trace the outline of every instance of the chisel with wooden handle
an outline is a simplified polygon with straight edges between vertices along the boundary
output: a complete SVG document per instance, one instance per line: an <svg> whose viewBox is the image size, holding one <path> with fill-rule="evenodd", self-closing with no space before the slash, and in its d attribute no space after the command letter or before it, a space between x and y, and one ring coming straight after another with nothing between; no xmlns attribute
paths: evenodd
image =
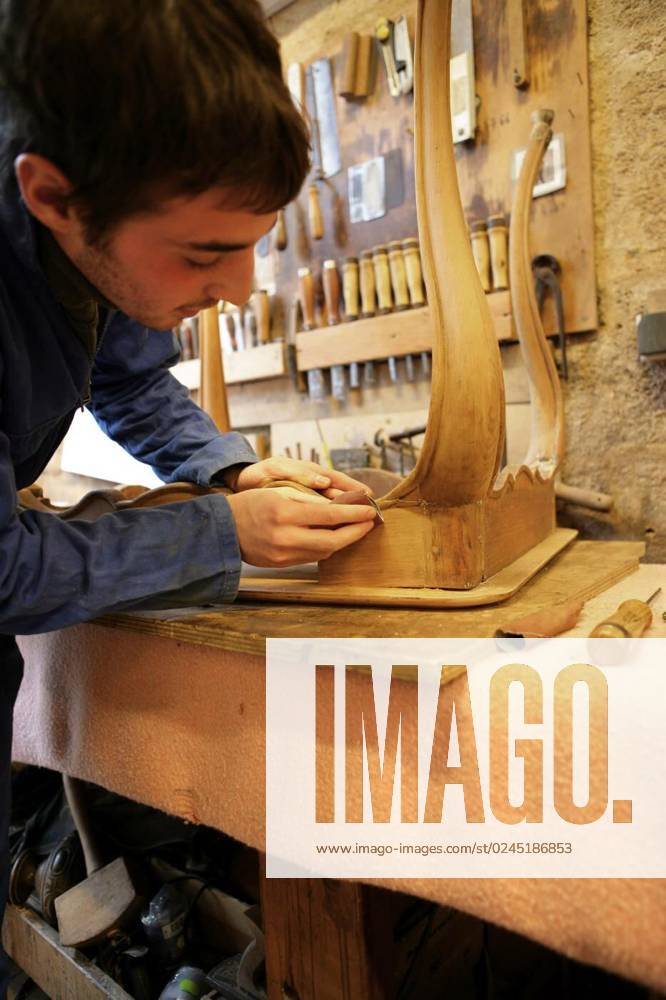
<svg viewBox="0 0 666 1000"><path fill-rule="evenodd" d="M340 321L340 281L335 259L328 259L323 262L322 278L328 326L337 325ZM345 402L347 394L347 390L345 369L343 365L335 365L330 368L331 382L331 389L333 397L340 402Z"/></svg>
<svg viewBox="0 0 666 1000"><path fill-rule="evenodd" d="M298 282L299 296L304 330L313 330L315 326L315 294L314 277L309 267L298 268ZM307 370L307 376L308 394L312 400L321 402L326 398L326 385L323 370L318 368Z"/></svg>
<svg viewBox="0 0 666 1000"><path fill-rule="evenodd" d="M490 248L490 260L492 275L492 286L495 291L507 289L509 285L508 270L508 233L505 216L501 213L487 217L487 231Z"/></svg>
<svg viewBox="0 0 666 1000"><path fill-rule="evenodd" d="M344 318L346 322L352 322L358 319L359 315L359 265L358 258L351 256L345 258L343 269L343 286ZM349 387L355 389L359 388L359 362L351 362L349 368Z"/></svg>
<svg viewBox="0 0 666 1000"><path fill-rule="evenodd" d="M390 241L387 247L392 291L395 311L402 311L410 308L410 300L404 255L401 241ZM411 353L404 356L405 366L405 374L408 382L413 382L415 377L414 362Z"/></svg>
<svg viewBox="0 0 666 1000"><path fill-rule="evenodd" d="M653 617L650 605L661 591L661 586L646 600L630 599L623 601L611 615L594 627L588 640L588 649L594 661L602 665L618 665L626 659L631 641L642 636L652 623ZM607 639L621 640L613 642L606 642Z"/></svg>
<svg viewBox="0 0 666 1000"><path fill-rule="evenodd" d="M375 315L376 307L376 290L372 250L365 250L360 253L359 268L359 281L361 300L361 314L364 319ZM363 384L367 387L375 385L376 379L373 361L369 360L364 363L363 376Z"/></svg>
<svg viewBox="0 0 666 1000"><path fill-rule="evenodd" d="M403 241L402 245L409 292L410 304L413 308L425 307L426 302L420 255L419 240L414 237ZM422 373L424 377L429 377L431 372L430 355L426 350L420 353Z"/></svg>
<svg viewBox="0 0 666 1000"><path fill-rule="evenodd" d="M378 309L380 315L390 312L393 306L393 300L391 290L391 279L387 251L385 246L376 246L372 252ZM397 369L397 361L395 355L387 358L390 381L394 383L398 382Z"/></svg>
<svg viewBox="0 0 666 1000"><path fill-rule="evenodd" d="M269 343L271 339L270 334L270 313L268 291L261 289L252 293L251 302L253 312L256 325L257 337L258 345L263 345Z"/></svg>

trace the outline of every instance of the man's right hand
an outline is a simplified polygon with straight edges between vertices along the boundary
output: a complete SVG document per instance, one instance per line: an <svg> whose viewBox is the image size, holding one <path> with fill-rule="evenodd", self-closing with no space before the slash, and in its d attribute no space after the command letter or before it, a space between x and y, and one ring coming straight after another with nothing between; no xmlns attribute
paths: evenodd
<svg viewBox="0 0 666 1000"><path fill-rule="evenodd" d="M236 524L242 559L249 564L260 567L283 567L323 560L342 548L363 538L374 527L375 511L372 506L335 504L322 497L296 493L288 488L252 489L226 496Z"/></svg>

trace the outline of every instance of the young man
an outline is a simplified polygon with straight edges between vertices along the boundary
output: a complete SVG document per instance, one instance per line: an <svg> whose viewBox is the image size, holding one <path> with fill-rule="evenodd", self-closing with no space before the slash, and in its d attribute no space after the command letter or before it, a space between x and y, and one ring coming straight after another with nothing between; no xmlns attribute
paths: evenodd
<svg viewBox="0 0 666 1000"><path fill-rule="evenodd" d="M242 557L257 565L286 565L323 558L371 530L374 514L369 508L293 501L276 491L255 489L268 478L290 479L331 493L358 486L352 479L310 463L284 460L259 461L239 433L221 435L166 369L175 361L170 330L181 318L222 299L241 304L250 296L254 243L274 225L276 210L297 195L308 169L308 136L283 82L277 43L265 26L256 0L96 0L0 0L0 860L0 916L6 893L11 717L23 667L13 635L60 628L111 610L231 601L236 593ZM162 480L231 485L232 496L212 495L159 508L115 513L90 524L17 509L16 490L34 483L62 439L77 408L87 404L104 430L136 457L151 464Z"/></svg>

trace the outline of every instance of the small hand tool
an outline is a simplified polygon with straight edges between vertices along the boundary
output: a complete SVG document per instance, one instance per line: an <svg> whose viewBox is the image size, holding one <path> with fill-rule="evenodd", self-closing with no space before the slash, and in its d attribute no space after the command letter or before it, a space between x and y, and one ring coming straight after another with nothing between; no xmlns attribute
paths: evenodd
<svg viewBox="0 0 666 1000"><path fill-rule="evenodd" d="M328 325L337 325L340 321L340 282L335 259L324 260L322 277ZM332 396L341 403L346 400L347 392L345 369L343 365L334 365L330 368Z"/></svg>
<svg viewBox="0 0 666 1000"><path fill-rule="evenodd" d="M402 245L409 291L410 305L414 308L424 307L426 303L420 255L419 242L416 237L403 240ZM422 375L426 378L430 377L431 369L429 352L425 351L420 354Z"/></svg>
<svg viewBox="0 0 666 1000"><path fill-rule="evenodd" d="M275 231L275 244L278 251L282 251L286 249L288 244L285 211L284 209L278 209Z"/></svg>
<svg viewBox="0 0 666 1000"><path fill-rule="evenodd" d="M313 330L315 326L315 295L314 278L309 267L303 267L298 269L299 298L304 330ZM308 392L311 399L318 402L323 401L326 397L326 385L323 370L318 368L308 370L307 375Z"/></svg>
<svg viewBox="0 0 666 1000"><path fill-rule="evenodd" d="M588 649L593 661L603 666L612 666L620 664L627 659L628 649L633 639L639 638L652 624L653 617L650 605L661 591L661 586L645 601L634 599L626 600L607 618L598 624L592 631L588 640ZM614 639L614 642L606 642L607 639Z"/></svg>
<svg viewBox="0 0 666 1000"><path fill-rule="evenodd" d="M490 248L490 255L492 275L492 286L495 291L507 289L509 284L507 263L508 251L508 233L505 216L501 214L489 216L487 220L487 229Z"/></svg>
<svg viewBox="0 0 666 1000"><path fill-rule="evenodd" d="M488 293L492 287L490 269L490 257L488 236L485 222L477 220L470 223L470 234L471 238L473 255L484 292Z"/></svg>
<svg viewBox="0 0 666 1000"><path fill-rule="evenodd" d="M385 17L380 17L376 24L375 35L380 45L386 68L389 91L394 98L407 94L413 89L413 62L412 49L406 17L402 16L394 22Z"/></svg>
<svg viewBox="0 0 666 1000"><path fill-rule="evenodd" d="M343 283L344 317L346 322L352 322L359 318L359 265L358 258L351 256L345 258L343 269ZM359 363L355 361L349 365L349 388L356 389L360 388Z"/></svg>
<svg viewBox="0 0 666 1000"><path fill-rule="evenodd" d="M253 292L251 298L251 303L256 325L258 345L263 345L269 343L271 339L270 330L270 311L268 291L261 289Z"/></svg>
<svg viewBox="0 0 666 1000"><path fill-rule="evenodd" d="M365 250L360 253L359 266L359 278L361 301L361 314L364 319L375 315L376 307L376 293L374 268L372 250ZM374 363L370 360L364 363L363 376L363 384L367 387L373 386L376 382Z"/></svg>
<svg viewBox="0 0 666 1000"><path fill-rule="evenodd" d="M396 240L389 243L387 247L392 290L396 311L408 310L411 305L404 254L401 241ZM408 353L405 357L405 374L407 382L413 382L415 378L414 358Z"/></svg>
<svg viewBox="0 0 666 1000"><path fill-rule="evenodd" d="M631 599L622 602L613 614L597 625L590 634L590 638L621 638L640 637L651 625L653 617L650 605L661 591L661 586L646 601Z"/></svg>
<svg viewBox="0 0 666 1000"><path fill-rule="evenodd" d="M373 248L372 253L372 258L374 270L375 286L378 305L378 311L380 315L390 312L393 307L393 300L391 288L391 279L387 251L386 247L381 245ZM398 379L397 370L397 360L395 356L387 358L388 364L389 376L392 383L397 383Z"/></svg>

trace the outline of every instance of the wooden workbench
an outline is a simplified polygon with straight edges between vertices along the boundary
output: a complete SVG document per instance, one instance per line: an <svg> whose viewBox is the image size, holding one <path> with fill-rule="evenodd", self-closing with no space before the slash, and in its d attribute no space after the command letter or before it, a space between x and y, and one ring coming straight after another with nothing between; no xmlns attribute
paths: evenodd
<svg viewBox="0 0 666 1000"><path fill-rule="evenodd" d="M585 634L625 597L647 597L660 584L664 589L654 606L656 624L648 634L665 636L666 566L636 566L643 547L636 543L576 542L507 604L475 610L428 611L239 603L222 609L123 615L49 634L20 639L27 670L16 712L14 759L68 772L187 819L211 825L263 852L265 821L264 653L266 637L329 636L486 636L516 615L566 598L573 589L590 599L573 634ZM517 931L577 959L592 963L665 991L666 985L666 887L662 880L404 879L376 883L447 905ZM285 982L303 1000L366 1000L383 996L364 922L363 888L350 882L318 883L306 880L265 880L263 904L267 931L267 963L271 998L282 996Z"/></svg>

